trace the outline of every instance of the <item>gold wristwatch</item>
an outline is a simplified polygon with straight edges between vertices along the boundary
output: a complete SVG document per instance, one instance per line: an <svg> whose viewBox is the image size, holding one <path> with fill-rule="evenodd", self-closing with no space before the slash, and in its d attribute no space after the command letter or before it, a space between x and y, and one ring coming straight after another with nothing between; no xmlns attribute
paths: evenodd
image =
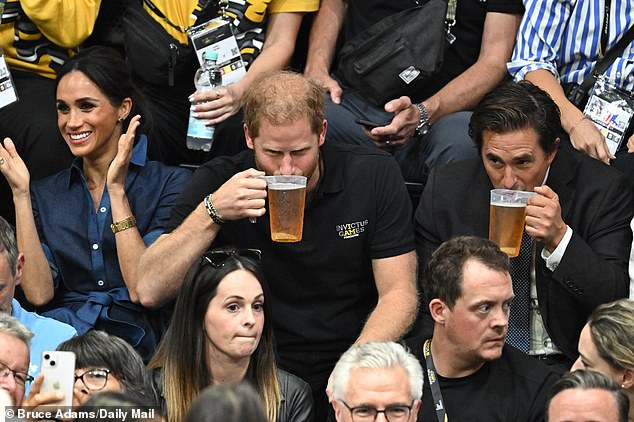
<svg viewBox="0 0 634 422"><path fill-rule="evenodd" d="M128 229L136 226L136 221L134 216L133 215L117 222L113 222L110 226L111 229L114 234Z"/></svg>

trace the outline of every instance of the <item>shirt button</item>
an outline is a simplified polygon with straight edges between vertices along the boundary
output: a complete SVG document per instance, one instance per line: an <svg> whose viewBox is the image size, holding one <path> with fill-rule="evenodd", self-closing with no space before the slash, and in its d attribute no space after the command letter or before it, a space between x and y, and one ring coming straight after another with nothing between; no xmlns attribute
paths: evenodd
<svg viewBox="0 0 634 422"><path fill-rule="evenodd" d="M100 210L101 213L105 213L106 211L106 207L101 207Z"/></svg>
<svg viewBox="0 0 634 422"><path fill-rule="evenodd" d="M545 340L544 342L543 340L543 346L545 347L549 347L549 341Z"/></svg>
<svg viewBox="0 0 634 422"><path fill-rule="evenodd" d="M93 251L94 250L98 250L99 249L99 245L96 243L95 242L92 246Z"/></svg>
<svg viewBox="0 0 634 422"><path fill-rule="evenodd" d="M104 281L102 280L98 280L97 284L100 286L103 286L104 285Z"/></svg>

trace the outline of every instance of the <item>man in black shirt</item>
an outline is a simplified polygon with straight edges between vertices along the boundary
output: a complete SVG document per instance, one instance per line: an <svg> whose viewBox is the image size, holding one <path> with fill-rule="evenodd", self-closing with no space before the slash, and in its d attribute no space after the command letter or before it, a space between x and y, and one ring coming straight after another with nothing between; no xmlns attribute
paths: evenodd
<svg viewBox="0 0 634 422"><path fill-rule="evenodd" d="M424 340L416 339L406 342L412 351L421 361L427 374L418 420L423 422L443 420L445 412L449 420L474 422L503 421L543 421L547 393L549 388L556 379L556 375L540 362L505 344L510 306L514 295L509 269L509 259L491 240L475 237L457 237L442 244L432 255L427 272L426 295L430 299L429 310L434 321L434 333L432 339Z"/></svg>
<svg viewBox="0 0 634 422"><path fill-rule="evenodd" d="M187 268L209 248L229 245L240 248L259 248L262 252L261 266L270 288L270 299L280 366L305 379L314 390L316 407L328 408L325 393L327 379L338 358L351 344L373 341L396 340L403 336L414 319L417 305L415 278L416 257L409 198L397 165L389 155L377 150L324 144L327 124L324 119L322 91L318 85L297 74L282 72L270 75L254 84L245 97L245 134L249 150L232 157L220 157L205 164L196 171L172 210L172 217L166 231L143 255L139 269L140 280L136 289L139 299L145 306L159 306L178 294ZM265 200L267 195L266 182L256 177L264 175L303 175L308 178L302 241L293 243L272 242Z"/></svg>

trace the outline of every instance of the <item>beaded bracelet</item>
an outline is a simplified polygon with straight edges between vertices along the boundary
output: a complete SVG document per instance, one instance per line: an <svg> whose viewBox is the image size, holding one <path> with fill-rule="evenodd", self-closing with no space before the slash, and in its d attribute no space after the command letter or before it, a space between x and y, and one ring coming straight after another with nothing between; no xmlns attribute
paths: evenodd
<svg viewBox="0 0 634 422"><path fill-rule="evenodd" d="M209 215L213 222L219 225L221 225L225 223L224 219L221 216L217 211L212 201L212 195L214 194L210 194L204 198L204 204Z"/></svg>

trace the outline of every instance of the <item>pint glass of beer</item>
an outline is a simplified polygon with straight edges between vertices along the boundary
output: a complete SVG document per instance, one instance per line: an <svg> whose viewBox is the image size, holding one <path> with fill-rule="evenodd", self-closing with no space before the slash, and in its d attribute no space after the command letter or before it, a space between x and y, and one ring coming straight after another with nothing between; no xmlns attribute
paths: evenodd
<svg viewBox="0 0 634 422"><path fill-rule="evenodd" d="M302 238L304 210L307 178L303 176L264 176L267 182L270 224L271 232L271 240L278 242L299 242Z"/></svg>
<svg viewBox="0 0 634 422"><path fill-rule="evenodd" d="M515 257L519 254L522 236L524 228L527 202L529 197L536 194L531 192L501 189L492 189L490 195L490 214L489 239L496 243L500 248L504 252L510 257Z"/></svg>

